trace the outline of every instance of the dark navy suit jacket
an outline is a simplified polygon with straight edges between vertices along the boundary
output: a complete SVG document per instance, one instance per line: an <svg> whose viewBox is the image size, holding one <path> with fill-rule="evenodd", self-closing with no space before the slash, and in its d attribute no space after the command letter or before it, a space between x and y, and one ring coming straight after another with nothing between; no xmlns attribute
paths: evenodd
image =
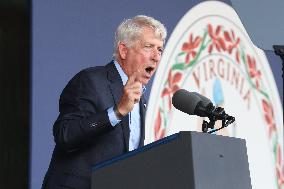
<svg viewBox="0 0 284 189"><path fill-rule="evenodd" d="M113 62L105 66L95 67L83 70L71 79L63 91L60 97L59 108L60 113L53 127L53 134L56 145L54 149L51 161L42 186L43 189L57 189L61 188L84 189L90 189L91 185L91 170L92 166L122 154L128 151L129 139L129 125L128 116L125 116L119 124L114 127L110 124L107 112L108 108L113 106L118 103L123 91L123 84L118 72ZM144 135L145 100L143 96L140 101L141 129L141 138L139 147L143 145Z"/></svg>

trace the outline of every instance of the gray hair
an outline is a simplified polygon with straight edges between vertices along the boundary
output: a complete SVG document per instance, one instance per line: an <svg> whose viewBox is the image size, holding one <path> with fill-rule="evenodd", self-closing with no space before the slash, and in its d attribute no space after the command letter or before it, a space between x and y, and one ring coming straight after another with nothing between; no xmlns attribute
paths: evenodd
<svg viewBox="0 0 284 189"><path fill-rule="evenodd" d="M154 31L157 38L160 38L165 44L166 35L167 37L167 32L165 27L162 23L155 19L151 17L143 15L138 15L134 17L129 19L124 20L118 27L115 33L114 48L114 52L113 57L117 59L117 54L118 46L120 42L124 42L129 48L131 46L133 42L137 40L140 36L141 32L143 28L148 27L153 28Z"/></svg>

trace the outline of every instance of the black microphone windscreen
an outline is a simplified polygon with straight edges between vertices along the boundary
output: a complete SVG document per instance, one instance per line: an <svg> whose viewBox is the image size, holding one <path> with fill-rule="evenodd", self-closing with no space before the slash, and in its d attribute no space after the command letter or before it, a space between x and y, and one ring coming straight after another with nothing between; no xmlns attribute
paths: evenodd
<svg viewBox="0 0 284 189"><path fill-rule="evenodd" d="M204 96L196 92L191 92L196 95L200 98L201 98L202 102L201 101L201 106L206 107L210 107L208 106L212 107L213 106L213 102L212 104L211 100Z"/></svg>
<svg viewBox="0 0 284 189"><path fill-rule="evenodd" d="M172 98L172 102L174 107L179 110L190 115L195 115L195 108L196 108L198 103L202 101L200 97L196 95L191 93L184 89L179 89L179 90L175 92Z"/></svg>

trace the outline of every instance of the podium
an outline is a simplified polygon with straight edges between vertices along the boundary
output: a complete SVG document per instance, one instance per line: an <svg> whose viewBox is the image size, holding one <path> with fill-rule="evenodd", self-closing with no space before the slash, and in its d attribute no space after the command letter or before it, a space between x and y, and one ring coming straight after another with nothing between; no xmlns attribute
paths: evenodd
<svg viewBox="0 0 284 189"><path fill-rule="evenodd" d="M245 139L241 139L214 135L203 133L185 131L170 136L145 146L141 148L105 162L92 168L92 189L184 189L251 189L251 185L248 162Z"/></svg>

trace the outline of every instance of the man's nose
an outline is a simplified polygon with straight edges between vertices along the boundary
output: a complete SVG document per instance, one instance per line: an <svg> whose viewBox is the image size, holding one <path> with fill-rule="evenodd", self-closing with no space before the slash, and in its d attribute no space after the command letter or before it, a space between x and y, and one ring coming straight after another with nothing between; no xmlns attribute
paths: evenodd
<svg viewBox="0 0 284 189"><path fill-rule="evenodd" d="M152 53L152 56L151 57L153 61L158 62L160 61L161 57L161 53L158 51L160 50L154 49Z"/></svg>

